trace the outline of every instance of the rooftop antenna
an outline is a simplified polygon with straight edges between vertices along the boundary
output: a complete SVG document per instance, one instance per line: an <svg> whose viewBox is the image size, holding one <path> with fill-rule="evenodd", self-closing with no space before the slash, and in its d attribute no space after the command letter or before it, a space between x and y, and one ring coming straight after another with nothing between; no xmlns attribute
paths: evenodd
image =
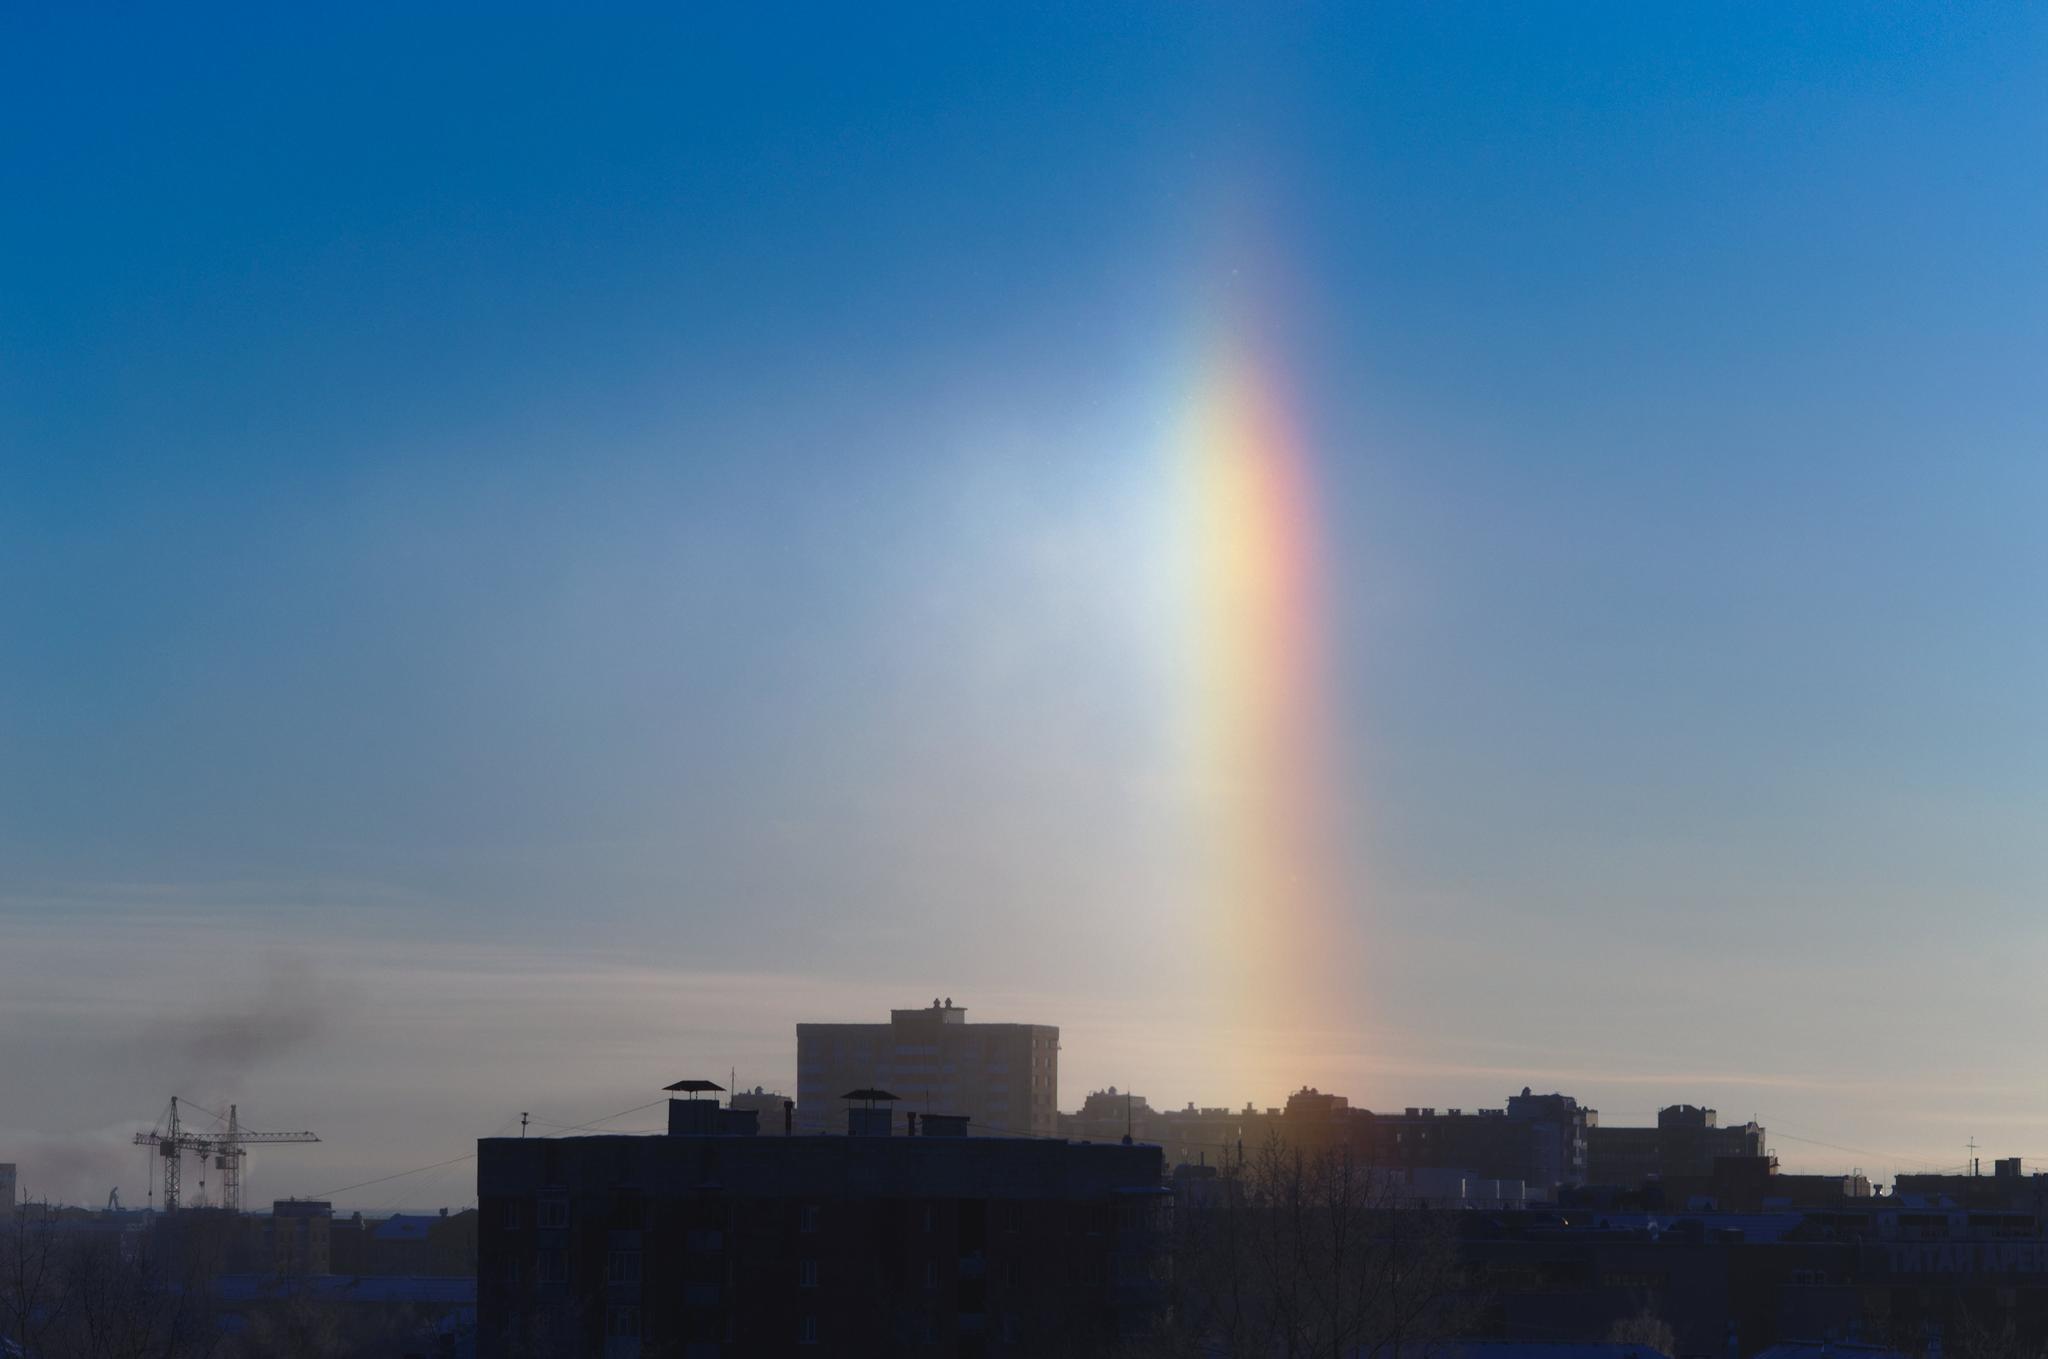
<svg viewBox="0 0 2048 1359"><path fill-rule="evenodd" d="M1978 1175L1978 1160L1976 1153L1978 1145L1973 1134L1966 1146L1970 1154L1969 1167L1969 1174L1973 1176Z"/></svg>
<svg viewBox="0 0 2048 1359"><path fill-rule="evenodd" d="M525 1138L530 1114L526 1111L522 1111L520 1115L520 1136L522 1140Z"/></svg>
<svg viewBox="0 0 2048 1359"><path fill-rule="evenodd" d="M1126 1131L1121 1142L1125 1146L1133 1146L1132 1126L1132 1096L1128 1088L1125 1092L1126 1106Z"/></svg>

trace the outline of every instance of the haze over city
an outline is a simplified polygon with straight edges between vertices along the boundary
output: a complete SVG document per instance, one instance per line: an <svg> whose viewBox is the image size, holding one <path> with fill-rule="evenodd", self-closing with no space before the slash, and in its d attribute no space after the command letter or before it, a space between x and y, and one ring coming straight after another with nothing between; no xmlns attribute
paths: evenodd
<svg viewBox="0 0 2048 1359"><path fill-rule="evenodd" d="M1639 5L1052 7L1035 12L439 9L194 16L31 6L0 18L0 619L0 1154L38 1195L142 1201L150 1161L131 1141L174 1094L323 1139L251 1157L249 1200L325 1195L342 1211L474 1203L477 1138L589 1125L693 1075L794 1090L798 1021L868 1021L948 996L982 1020L1058 1025L1060 1109L1114 1083L1155 1106L1275 1104L1310 1084L1369 1108L1495 1105L1523 1087L1564 1091L1624 1124L1685 1100L1764 1124L1787 1171L1949 1169L1971 1153L2048 1159L2042 894L2048 883L2048 546L2044 546L2048 10L1836 4L1693 11Z"/></svg>

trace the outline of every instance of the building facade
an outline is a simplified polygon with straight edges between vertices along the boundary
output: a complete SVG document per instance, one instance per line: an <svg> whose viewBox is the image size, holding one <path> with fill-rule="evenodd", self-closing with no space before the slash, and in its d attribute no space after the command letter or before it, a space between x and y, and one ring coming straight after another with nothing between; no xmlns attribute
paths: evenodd
<svg viewBox="0 0 2048 1359"><path fill-rule="evenodd" d="M797 1132L819 1135L843 1124L846 1092L879 1087L900 1097L906 1109L967 1116L974 1135L1056 1136L1059 1032L1056 1026L1014 1023L968 1024L966 1010L947 998L926 1008L893 1010L887 1024L800 1023L797 1027L798 1055Z"/></svg>
<svg viewBox="0 0 2048 1359"><path fill-rule="evenodd" d="M1587 1129L1587 1183L1635 1190L1650 1182L1711 1177L1716 1160L1723 1157L1762 1157L1765 1153L1765 1130L1755 1122L1721 1128L1716 1110L1694 1105L1674 1105L1659 1110L1655 1127L1594 1126Z"/></svg>
<svg viewBox="0 0 2048 1359"><path fill-rule="evenodd" d="M960 1119L921 1118L922 1136L904 1136L887 1110L856 1110L861 1135L761 1137L695 1109L671 1117L672 1135L485 1140L479 1143L478 1190L484 1223L480 1251L478 1357L540 1354L628 1359L657 1354L695 1359L806 1354L988 1356L1075 1352L1142 1331L1163 1301L1164 1191L1159 1148L1024 1138L967 1138Z"/></svg>

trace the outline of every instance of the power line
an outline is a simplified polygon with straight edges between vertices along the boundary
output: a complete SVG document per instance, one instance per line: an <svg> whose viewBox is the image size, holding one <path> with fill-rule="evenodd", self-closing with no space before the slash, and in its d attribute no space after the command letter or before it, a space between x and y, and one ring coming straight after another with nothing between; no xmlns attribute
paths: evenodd
<svg viewBox="0 0 2048 1359"><path fill-rule="evenodd" d="M666 1098L660 1099L593 1120L584 1124L572 1125L549 1124L565 1132L590 1131L597 1130L600 1125L625 1116L659 1106L667 1102Z"/></svg>
<svg viewBox="0 0 2048 1359"><path fill-rule="evenodd" d="M342 1193L456 1164L460 1162L475 1159L477 1152L471 1152L463 1155L429 1165L380 1177L348 1186L323 1191L309 1197L317 1199L326 1199Z"/></svg>
<svg viewBox="0 0 2048 1359"><path fill-rule="evenodd" d="M477 1153L473 1151L460 1156L342 1187L322 1191L309 1197L323 1199L355 1190L438 1169L475 1159ZM551 1125L561 1129L562 1133L594 1130L604 1123L665 1103L664 1099L633 1107L579 1125Z"/></svg>
<svg viewBox="0 0 2048 1359"><path fill-rule="evenodd" d="M1911 1162L1939 1169L1944 1168L1940 1162L1924 1157L1903 1156L1892 1153L1838 1144L1799 1136L1775 1129L1769 1133L1770 1138L1788 1140L1892 1163Z"/></svg>

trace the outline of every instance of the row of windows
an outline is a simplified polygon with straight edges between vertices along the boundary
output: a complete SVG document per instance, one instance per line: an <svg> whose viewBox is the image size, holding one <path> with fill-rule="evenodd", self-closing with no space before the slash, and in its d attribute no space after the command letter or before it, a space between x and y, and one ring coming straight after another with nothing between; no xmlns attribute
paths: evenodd
<svg viewBox="0 0 2048 1359"><path fill-rule="evenodd" d="M615 1230L641 1230L644 1226L644 1205L639 1195L613 1195L608 1226ZM535 1204L533 1216L536 1227L545 1230L564 1230L569 1226L570 1208L568 1200L560 1198L542 1198ZM519 1231L526 1217L526 1201L518 1199L505 1199L496 1208L497 1227L506 1231ZM798 1207L798 1230L807 1234L816 1232L819 1226L820 1210L817 1204L805 1204Z"/></svg>
<svg viewBox="0 0 2048 1359"><path fill-rule="evenodd" d="M607 1253L606 1281L608 1285L637 1286L643 1282L643 1254L640 1250L618 1249ZM545 1247L535 1253L532 1279L537 1284L565 1284L569 1282L568 1253L559 1247ZM687 1284L685 1302L691 1305L713 1305L718 1301L716 1284ZM799 1262L797 1282L801 1288L812 1289L819 1287L820 1269L817 1259L805 1259ZM521 1262L516 1256L505 1259L501 1278L505 1284L516 1287L522 1280ZM933 1266L927 1264L927 1287L934 1284Z"/></svg>
<svg viewBox="0 0 2048 1359"><path fill-rule="evenodd" d="M568 1199L553 1197L532 1201L507 1198L492 1205L492 1215L501 1230L517 1231L527 1219L529 1207L537 1227L554 1232L568 1229L572 1213ZM692 1253L718 1253L723 1251L723 1233L714 1228L691 1228L685 1234L685 1249ZM644 1207L637 1195L631 1199L632 1214L622 1215L616 1195L607 1225L616 1231L637 1231L643 1228ZM815 1203L796 1204L796 1230L807 1236L819 1232L822 1221L822 1205ZM928 1201L921 1206L921 1230L927 1233L937 1230L936 1206ZM987 1209L1000 1213L1009 1211L1008 1205L992 1204ZM964 1199L961 1203L963 1213L980 1205Z"/></svg>
<svg viewBox="0 0 2048 1359"><path fill-rule="evenodd" d="M605 1335L614 1338L637 1338L641 1336L641 1312L637 1306L614 1306L607 1310ZM798 1324L798 1340L804 1344L819 1344L820 1330L816 1316L804 1316Z"/></svg>
<svg viewBox="0 0 2048 1359"><path fill-rule="evenodd" d="M641 1336L641 1313L638 1307L616 1306L608 1309L606 1316L606 1336L614 1338L637 1338ZM805 1315L797 1321L797 1341L805 1346L821 1343L822 1332L817 1316ZM925 1339L928 1344L937 1341L937 1328L931 1319L925 1321ZM1006 1325L1006 1333L1012 1328Z"/></svg>

